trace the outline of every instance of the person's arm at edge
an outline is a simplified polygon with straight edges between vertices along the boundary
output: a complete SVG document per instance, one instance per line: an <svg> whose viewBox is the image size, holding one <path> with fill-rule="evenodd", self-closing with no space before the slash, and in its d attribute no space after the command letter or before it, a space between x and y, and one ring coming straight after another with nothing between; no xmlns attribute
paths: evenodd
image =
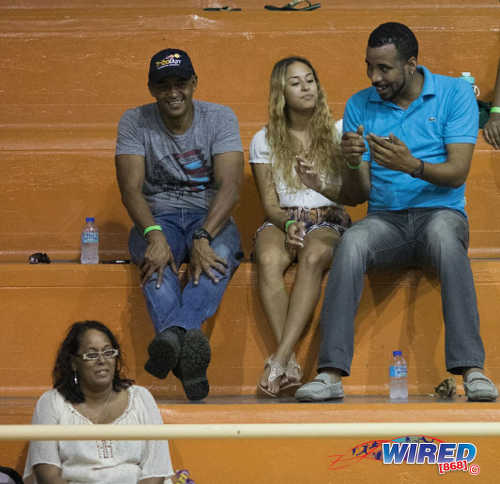
<svg viewBox="0 0 500 484"><path fill-rule="evenodd" d="M485 125L483 129L483 135L486 141L490 144L496 149L500 149L500 113L496 113L490 112L489 120ZM493 107L500 107L500 60L499 58L494 94L493 103Z"/></svg>

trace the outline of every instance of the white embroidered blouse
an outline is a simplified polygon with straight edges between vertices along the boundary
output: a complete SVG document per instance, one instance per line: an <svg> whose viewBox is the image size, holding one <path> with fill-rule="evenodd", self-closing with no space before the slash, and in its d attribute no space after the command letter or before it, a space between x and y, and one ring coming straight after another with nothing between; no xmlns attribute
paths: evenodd
<svg viewBox="0 0 500 484"><path fill-rule="evenodd" d="M110 484L137 484L141 480L153 477L164 477L174 473L170 456L168 441L120 441L31 441L29 447L24 473L24 481L37 483L33 470L34 465L45 463L62 468L62 478L73 484L81 483ZM56 390L52 389L44 393L37 402L32 420L32 424L93 425L91 421L81 414ZM133 385L128 388L128 404L126 410L112 423L122 425L153 424L163 424L160 412L150 392L144 387ZM171 484L170 479L166 479L165 484Z"/></svg>

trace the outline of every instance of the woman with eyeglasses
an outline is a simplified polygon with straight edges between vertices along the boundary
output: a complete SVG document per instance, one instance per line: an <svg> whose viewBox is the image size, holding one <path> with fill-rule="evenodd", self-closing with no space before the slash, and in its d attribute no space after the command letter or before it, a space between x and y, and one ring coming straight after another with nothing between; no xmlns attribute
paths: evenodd
<svg viewBox="0 0 500 484"><path fill-rule="evenodd" d="M53 389L48 391L38 400L32 420L32 424L118 424L122 425L143 424L163 424L160 412L151 394L146 388L134 385L132 380L122 376L122 358L118 342L110 329L96 320L73 323L59 349L53 372ZM66 441L34 441L30 443L24 475L25 482L40 484L68 484L85 482L98 484L150 484L171 483L166 477L174 474L167 441Z"/></svg>

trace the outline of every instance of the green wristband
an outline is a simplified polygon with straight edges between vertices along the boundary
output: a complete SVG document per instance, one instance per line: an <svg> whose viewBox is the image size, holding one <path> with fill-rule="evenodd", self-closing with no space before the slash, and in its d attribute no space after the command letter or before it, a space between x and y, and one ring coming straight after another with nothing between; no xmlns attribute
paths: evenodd
<svg viewBox="0 0 500 484"><path fill-rule="evenodd" d="M284 226L285 228L285 233L289 232L288 231L289 226L294 223L296 223L296 220L291 219L287 221Z"/></svg>
<svg viewBox="0 0 500 484"><path fill-rule="evenodd" d="M347 161L346 160L346 165L349 169L354 170L358 170L360 168L361 164L361 162L357 165L352 165Z"/></svg>
<svg viewBox="0 0 500 484"><path fill-rule="evenodd" d="M500 107L498 106L493 106L492 108L491 106L490 113L500 113Z"/></svg>
<svg viewBox="0 0 500 484"><path fill-rule="evenodd" d="M149 232L154 231L162 231L162 227L159 225L153 225L146 227L143 232L143 236L145 237Z"/></svg>

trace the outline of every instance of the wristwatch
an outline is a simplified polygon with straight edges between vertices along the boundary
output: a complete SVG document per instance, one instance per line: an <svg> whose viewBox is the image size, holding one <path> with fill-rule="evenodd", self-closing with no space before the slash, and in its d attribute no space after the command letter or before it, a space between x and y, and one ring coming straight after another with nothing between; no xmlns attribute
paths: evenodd
<svg viewBox="0 0 500 484"><path fill-rule="evenodd" d="M421 163L420 164L414 171L410 173L410 177L411 176L415 178L421 178L423 174L424 170L424 162L421 160L417 160Z"/></svg>
<svg viewBox="0 0 500 484"><path fill-rule="evenodd" d="M209 242L210 243L213 241L212 237L208 231L201 227L194 231L193 236L193 240L197 240L203 238L207 239Z"/></svg>

